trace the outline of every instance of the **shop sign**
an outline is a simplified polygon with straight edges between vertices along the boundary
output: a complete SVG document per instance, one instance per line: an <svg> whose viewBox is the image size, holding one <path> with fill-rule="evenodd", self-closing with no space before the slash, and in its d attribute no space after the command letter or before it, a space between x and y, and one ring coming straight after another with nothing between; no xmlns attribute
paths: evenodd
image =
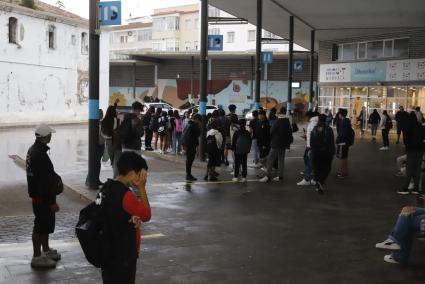
<svg viewBox="0 0 425 284"><path fill-rule="evenodd" d="M321 65L320 66L320 82L325 83L351 82L351 65L349 64L323 64Z"/></svg>
<svg viewBox="0 0 425 284"><path fill-rule="evenodd" d="M405 60L387 61L387 72L386 81L425 81L425 59L412 59L410 60Z"/></svg>
<svg viewBox="0 0 425 284"><path fill-rule="evenodd" d="M360 63L353 63L351 67L351 82L380 82L386 80L386 68L387 66L385 62L364 62Z"/></svg>

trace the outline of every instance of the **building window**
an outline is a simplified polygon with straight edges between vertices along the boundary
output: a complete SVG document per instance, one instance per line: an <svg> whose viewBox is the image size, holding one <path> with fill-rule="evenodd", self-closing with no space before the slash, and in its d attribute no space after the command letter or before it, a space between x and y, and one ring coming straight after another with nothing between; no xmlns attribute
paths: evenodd
<svg viewBox="0 0 425 284"><path fill-rule="evenodd" d="M368 42L367 45L367 58L370 59L376 59L383 58L383 41L375 41L371 42Z"/></svg>
<svg viewBox="0 0 425 284"><path fill-rule="evenodd" d="M166 51L172 52L179 51L179 43L176 41L167 41L166 44Z"/></svg>
<svg viewBox="0 0 425 284"><path fill-rule="evenodd" d="M153 30L156 31L160 32L167 31L177 31L179 30L179 26L180 18L175 16L169 16L171 17L167 17L155 18L153 21Z"/></svg>
<svg viewBox="0 0 425 284"><path fill-rule="evenodd" d="M142 31L138 31L138 41L148 41L152 39L152 32L148 30L140 30Z"/></svg>
<svg viewBox="0 0 425 284"><path fill-rule="evenodd" d="M194 28L197 30L199 27L199 18L195 18L194 23Z"/></svg>
<svg viewBox="0 0 425 284"><path fill-rule="evenodd" d="M249 30L248 33L248 41L255 41L256 39L256 30Z"/></svg>
<svg viewBox="0 0 425 284"><path fill-rule="evenodd" d="M190 41L186 41L185 44L185 50L188 51L191 49L191 42Z"/></svg>
<svg viewBox="0 0 425 284"><path fill-rule="evenodd" d="M365 42L360 42L362 43L358 43L358 54L357 58L360 59L366 59L366 55L367 43Z"/></svg>
<svg viewBox="0 0 425 284"><path fill-rule="evenodd" d="M264 37L266 38L270 38L275 39L273 38L278 38L276 35L270 32L266 31L264 31Z"/></svg>
<svg viewBox="0 0 425 284"><path fill-rule="evenodd" d="M52 25L50 26L49 27L49 31L48 35L49 43L49 49L55 49L55 41L56 31L56 27Z"/></svg>
<svg viewBox="0 0 425 284"><path fill-rule="evenodd" d="M208 11L208 16L211 17L220 17L220 10L212 6L209 6Z"/></svg>
<svg viewBox="0 0 425 284"><path fill-rule="evenodd" d="M228 32L227 35L227 43L234 43L235 39L235 32Z"/></svg>
<svg viewBox="0 0 425 284"><path fill-rule="evenodd" d="M195 41L194 44L194 50L198 50L199 49L199 45L198 41Z"/></svg>
<svg viewBox="0 0 425 284"><path fill-rule="evenodd" d="M9 20L9 43L17 43L17 26L18 22L16 18L12 17L10 17Z"/></svg>
<svg viewBox="0 0 425 284"><path fill-rule="evenodd" d="M333 56L333 60L342 61L347 61L364 60L366 59L373 60L385 58L404 58L408 57L409 51L409 38L401 38L399 39L390 39L371 41L367 42L347 43L335 45L333 47L333 54L337 57Z"/></svg>
<svg viewBox="0 0 425 284"><path fill-rule="evenodd" d="M402 38L404 39L396 39L394 40L393 51L393 57L408 57L408 43L409 43L407 38Z"/></svg>
<svg viewBox="0 0 425 284"><path fill-rule="evenodd" d="M162 46L163 46L161 42L154 42L152 45L154 51L163 51Z"/></svg>
<svg viewBox="0 0 425 284"><path fill-rule="evenodd" d="M128 42L128 36L120 36L120 43L122 43L123 44Z"/></svg>
<svg viewBox="0 0 425 284"><path fill-rule="evenodd" d="M75 46L76 44L76 36L75 35L71 35L71 44Z"/></svg>
<svg viewBox="0 0 425 284"><path fill-rule="evenodd" d="M186 19L185 22L185 29L187 30L191 30L193 26L192 25L192 20L190 19Z"/></svg>
<svg viewBox="0 0 425 284"><path fill-rule="evenodd" d="M85 32L84 31L81 35L81 53L85 55L87 55L89 50L89 47L88 34Z"/></svg>
<svg viewBox="0 0 425 284"><path fill-rule="evenodd" d="M212 28L214 29L209 29L208 31L208 35L220 35L220 29L218 28Z"/></svg>

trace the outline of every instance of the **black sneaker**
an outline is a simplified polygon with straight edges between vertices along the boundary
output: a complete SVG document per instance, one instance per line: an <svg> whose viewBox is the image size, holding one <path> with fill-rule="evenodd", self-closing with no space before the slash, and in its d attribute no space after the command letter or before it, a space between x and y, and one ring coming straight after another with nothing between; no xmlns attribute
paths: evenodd
<svg viewBox="0 0 425 284"><path fill-rule="evenodd" d="M317 182L316 185L316 192L317 192L322 195L323 193L324 195L324 189L323 185L319 182Z"/></svg>
<svg viewBox="0 0 425 284"><path fill-rule="evenodd" d="M186 176L186 181L197 181L197 179L191 175L187 175L189 176Z"/></svg>
<svg viewBox="0 0 425 284"><path fill-rule="evenodd" d="M406 189L400 189L402 190L398 190L397 193L401 195L408 195L409 193L410 192Z"/></svg>
<svg viewBox="0 0 425 284"><path fill-rule="evenodd" d="M218 181L217 177L213 176L212 175L209 179L209 181L213 182Z"/></svg>

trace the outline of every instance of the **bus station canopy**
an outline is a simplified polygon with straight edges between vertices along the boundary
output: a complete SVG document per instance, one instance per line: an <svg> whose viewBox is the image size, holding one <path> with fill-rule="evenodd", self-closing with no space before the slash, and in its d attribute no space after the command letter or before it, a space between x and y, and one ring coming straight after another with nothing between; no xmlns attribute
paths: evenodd
<svg viewBox="0 0 425 284"><path fill-rule="evenodd" d="M381 34L391 32L425 27L425 0L263 0L263 28L284 38L289 38L289 16L294 15L294 43L306 48L310 49L310 30L316 30L316 42L324 40L338 39ZM256 25L257 5L257 0L210 0L209 4L238 17L247 19L252 24Z"/></svg>

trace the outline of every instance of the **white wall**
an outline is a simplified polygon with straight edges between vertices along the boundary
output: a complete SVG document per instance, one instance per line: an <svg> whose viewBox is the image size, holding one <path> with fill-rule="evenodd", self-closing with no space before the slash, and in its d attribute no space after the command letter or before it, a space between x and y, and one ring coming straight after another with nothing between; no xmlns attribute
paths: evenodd
<svg viewBox="0 0 425 284"><path fill-rule="evenodd" d="M81 53L81 35L83 31L88 33L88 29L32 17L13 12L6 12L0 11L0 124L34 124L42 121L53 122L69 122L85 120L88 118L88 55ZM109 81L109 36L106 32L106 39L101 40L101 94L107 97ZM8 39L8 17L14 17L18 19L18 44L9 44ZM54 25L56 29L55 49L48 49L48 31L49 25ZM75 35L75 44L72 43L72 35Z"/></svg>

